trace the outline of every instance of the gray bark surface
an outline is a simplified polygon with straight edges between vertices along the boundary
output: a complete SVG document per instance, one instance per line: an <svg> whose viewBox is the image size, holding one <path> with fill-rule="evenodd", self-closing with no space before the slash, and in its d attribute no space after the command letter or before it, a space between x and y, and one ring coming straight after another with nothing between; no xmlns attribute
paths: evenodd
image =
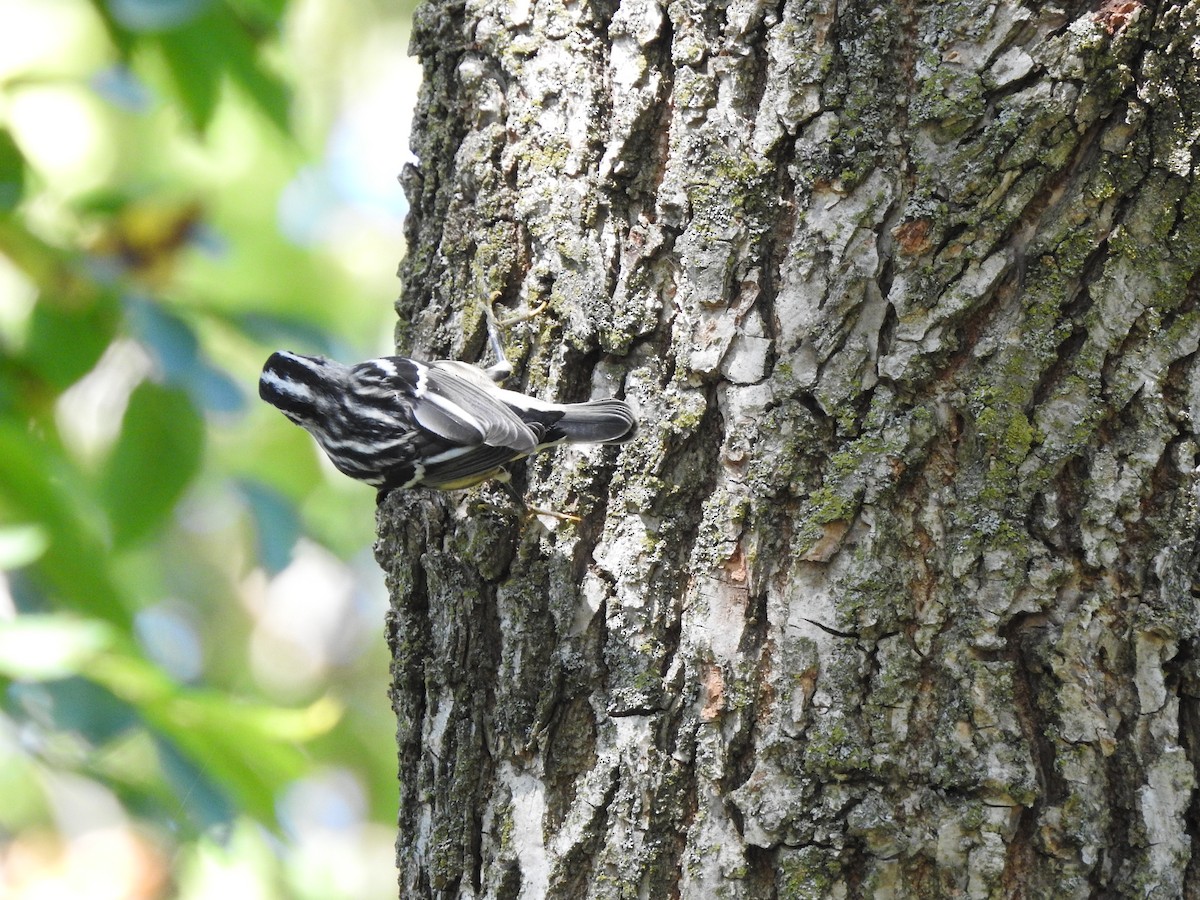
<svg viewBox="0 0 1200 900"><path fill-rule="evenodd" d="M1198 897L1198 545L1200 213L1200 5L834 2L427 2L418 12L413 46L426 66L414 141L420 164L404 176L412 208L397 342L404 353L476 360L483 354L482 302L494 294L508 312L547 307L507 333L519 389L553 400L625 395L641 415L640 436L627 447L557 450L514 469L530 503L580 515L581 522L523 521L496 491L394 494L380 509L378 556L389 578L400 784L398 861L404 898Z"/></svg>

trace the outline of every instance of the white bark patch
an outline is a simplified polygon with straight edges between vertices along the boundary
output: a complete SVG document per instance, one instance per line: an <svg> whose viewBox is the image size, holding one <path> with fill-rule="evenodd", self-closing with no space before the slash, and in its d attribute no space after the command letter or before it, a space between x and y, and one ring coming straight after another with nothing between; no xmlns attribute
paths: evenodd
<svg viewBox="0 0 1200 900"><path fill-rule="evenodd" d="M758 383L766 376L768 359L772 348L772 342L764 336L762 320L757 312L752 312L745 320L739 333L735 336L721 365L722 374L732 383L745 385Z"/></svg>
<svg viewBox="0 0 1200 900"><path fill-rule="evenodd" d="M598 546L593 556L597 565L614 576L617 582L616 599L621 605L632 608L642 608L647 600L641 586L640 579L645 568L643 560L643 550L650 542L650 537L643 519L627 517L621 521L618 532L612 539Z"/></svg>
<svg viewBox="0 0 1200 900"><path fill-rule="evenodd" d="M997 87L1001 87L1026 76L1032 69L1034 65L1033 59L1019 47L1013 47L1000 55L992 65L989 71L992 79Z"/></svg>
<svg viewBox="0 0 1200 900"><path fill-rule="evenodd" d="M793 591L782 599L787 614L784 626L788 631L789 639L794 639L801 636L814 642L821 650L823 656L832 649L831 645L837 639L827 631L813 622L818 622L827 627L836 628L838 623L836 602L831 590L830 579L825 576L824 567L812 565L800 569L793 583Z"/></svg>
<svg viewBox="0 0 1200 900"><path fill-rule="evenodd" d="M1173 657L1176 651L1175 645L1164 640L1161 636L1151 633L1139 633L1136 638L1136 651L1137 661L1135 678L1142 715L1147 715L1160 711L1167 701L1167 692L1162 665L1164 660Z"/></svg>
<svg viewBox="0 0 1200 900"><path fill-rule="evenodd" d="M529 24L532 0L514 0L510 3L509 10L509 16L511 24L516 27L521 27Z"/></svg>
<svg viewBox="0 0 1200 900"><path fill-rule="evenodd" d="M814 189L805 206L796 210L806 226L795 231L780 270L780 282L775 301L777 352L786 362L801 385L820 378L819 396L824 407L831 408L841 399L855 394L876 381L875 356L887 308L886 300L874 286L881 266L876 230L864 226L892 204L897 186L884 173L874 172L846 195L833 188ZM815 120L805 138L816 139L826 131L824 116Z"/></svg>
<svg viewBox="0 0 1200 900"><path fill-rule="evenodd" d="M724 804L716 791L706 792L707 802L697 815L696 820L689 832L689 845L694 849L686 862L681 883L681 897L720 897L723 893L722 888L731 884L731 876L745 867L745 858L742 851L743 836L733 824Z"/></svg>
<svg viewBox="0 0 1200 900"><path fill-rule="evenodd" d="M500 781L508 785L512 798L511 804L512 826L511 845L519 860L522 882L519 897L533 900L546 896L549 885L550 866L546 848L543 827L545 811L545 786L541 780L529 774L516 772L507 760L501 767Z"/></svg>
<svg viewBox="0 0 1200 900"><path fill-rule="evenodd" d="M614 34L611 58L611 69L614 86L624 88L632 87L640 80L645 71L646 65L643 50L657 38L662 28L663 14L662 6L652 0L624 0L610 22L610 34Z"/></svg>
<svg viewBox="0 0 1200 900"><path fill-rule="evenodd" d="M436 712L431 720L427 730L425 743L430 752L436 757L440 757L444 751L444 739L451 712L454 707L454 701L447 692L441 699Z"/></svg>
<svg viewBox="0 0 1200 900"><path fill-rule="evenodd" d="M701 312L691 339L694 348L688 359L688 368L694 372L710 375L718 367L725 356L738 332L737 324L722 310L705 310Z"/></svg>
<svg viewBox="0 0 1200 900"><path fill-rule="evenodd" d="M599 611L608 593L607 585L594 573L589 572L585 579L580 592L582 603L577 607L570 631L570 637L577 637L585 631L594 617Z"/></svg>
<svg viewBox="0 0 1200 900"><path fill-rule="evenodd" d="M663 22L663 8L652 0L624 0L608 25L611 43L609 66L613 110L608 124L609 134L604 154L598 167L603 178L624 171L626 146L636 121L655 99L661 78L658 73L649 69L646 49L659 35ZM590 127L593 120L588 115L580 115L579 121Z"/></svg>
<svg viewBox="0 0 1200 900"><path fill-rule="evenodd" d="M802 791L792 789L779 779L777 770L772 764L759 760L747 781L729 796L743 816L742 838L748 845L766 848L775 846L782 840L787 825L797 808L806 801Z"/></svg>
<svg viewBox="0 0 1200 900"><path fill-rule="evenodd" d="M717 660L733 662L740 659L738 649L744 629L747 597L745 585L731 584L727 578L709 576L698 579L695 602L698 608L694 614L699 626L699 634L707 638L707 642Z"/></svg>
<svg viewBox="0 0 1200 900"><path fill-rule="evenodd" d="M1165 750L1149 771L1147 783L1139 790L1139 799L1149 847L1150 870L1161 877L1165 885L1179 885L1179 875L1189 856L1191 838L1187 829L1181 826L1185 821L1192 791L1195 786L1195 778L1191 764L1182 748L1173 747Z"/></svg>

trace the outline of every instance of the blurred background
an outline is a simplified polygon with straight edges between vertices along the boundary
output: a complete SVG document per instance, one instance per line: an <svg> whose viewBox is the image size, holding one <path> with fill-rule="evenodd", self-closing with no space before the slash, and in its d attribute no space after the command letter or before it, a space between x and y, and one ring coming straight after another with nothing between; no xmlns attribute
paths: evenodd
<svg viewBox="0 0 1200 900"><path fill-rule="evenodd" d="M375 492L334 473L306 434L256 398L257 371L271 350L284 348L352 361L390 351L405 200L395 178L409 156L407 135L420 69L406 54L412 3L377 0L0 0L0 896L7 898L394 898L395 753L383 627L387 597L371 551Z"/></svg>

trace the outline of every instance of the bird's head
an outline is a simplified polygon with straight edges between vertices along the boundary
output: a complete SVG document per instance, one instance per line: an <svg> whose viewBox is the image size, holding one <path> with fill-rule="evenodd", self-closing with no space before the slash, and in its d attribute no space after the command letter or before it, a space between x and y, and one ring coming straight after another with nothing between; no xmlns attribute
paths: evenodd
<svg viewBox="0 0 1200 900"><path fill-rule="evenodd" d="M292 421L308 429L326 420L343 395L349 374L349 368L337 362L320 357L312 357L279 350L272 354L265 364L259 382L259 397L277 408Z"/></svg>

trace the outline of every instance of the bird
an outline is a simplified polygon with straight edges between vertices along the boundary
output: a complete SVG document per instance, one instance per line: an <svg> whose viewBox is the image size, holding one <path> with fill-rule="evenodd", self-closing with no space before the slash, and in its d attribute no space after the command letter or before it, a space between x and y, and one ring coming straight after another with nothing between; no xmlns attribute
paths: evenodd
<svg viewBox="0 0 1200 900"><path fill-rule="evenodd" d="M580 403L553 403L500 387L498 381L512 370L501 353L499 363L489 369L454 360L423 361L402 356L387 356L349 365L322 357L278 350L266 360L259 382L259 396L308 431L340 472L376 487L378 503L392 491L422 486L448 491L470 487L492 478L504 480L509 464L561 443L619 444L633 439L639 424L631 406L621 399L603 399Z"/></svg>

